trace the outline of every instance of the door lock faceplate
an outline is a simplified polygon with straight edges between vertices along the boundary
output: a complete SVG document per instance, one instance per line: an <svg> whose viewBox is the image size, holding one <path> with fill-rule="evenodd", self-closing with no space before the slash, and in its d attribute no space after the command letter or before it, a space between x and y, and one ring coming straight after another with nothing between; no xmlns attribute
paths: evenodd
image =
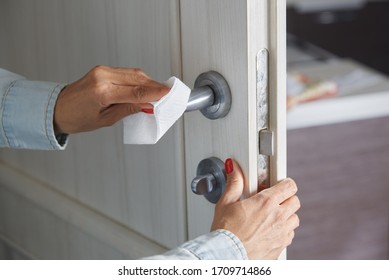
<svg viewBox="0 0 389 280"><path fill-rule="evenodd" d="M263 49L258 52L256 57L257 95L257 114L258 148L259 153L257 157L258 171L258 185L265 187L269 187L269 164L270 158L274 153L274 137L273 133L269 128L269 100L268 77L268 49Z"/></svg>

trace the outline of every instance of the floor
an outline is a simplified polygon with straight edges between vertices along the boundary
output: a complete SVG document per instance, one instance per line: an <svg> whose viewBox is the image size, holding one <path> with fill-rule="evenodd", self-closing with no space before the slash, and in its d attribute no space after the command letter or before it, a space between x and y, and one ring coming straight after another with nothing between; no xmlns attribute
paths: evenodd
<svg viewBox="0 0 389 280"><path fill-rule="evenodd" d="M301 220L300 228L296 232L294 243L288 248L288 259L389 259L389 117L330 125L292 130L288 132L288 175L297 181L299 188L299 195L302 205L299 215Z"/></svg>

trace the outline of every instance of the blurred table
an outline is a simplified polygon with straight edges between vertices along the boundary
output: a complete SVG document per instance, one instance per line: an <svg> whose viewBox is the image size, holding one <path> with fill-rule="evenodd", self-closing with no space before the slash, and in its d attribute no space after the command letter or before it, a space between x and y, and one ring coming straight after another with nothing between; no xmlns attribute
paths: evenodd
<svg viewBox="0 0 389 280"><path fill-rule="evenodd" d="M335 81L339 87L339 94L338 96L299 105L288 112L288 129L293 129L344 122L389 116L389 79L386 75L382 74L351 59L342 59L309 44L300 44L292 39L288 41L288 73L298 72L308 76L313 79L325 81Z"/></svg>

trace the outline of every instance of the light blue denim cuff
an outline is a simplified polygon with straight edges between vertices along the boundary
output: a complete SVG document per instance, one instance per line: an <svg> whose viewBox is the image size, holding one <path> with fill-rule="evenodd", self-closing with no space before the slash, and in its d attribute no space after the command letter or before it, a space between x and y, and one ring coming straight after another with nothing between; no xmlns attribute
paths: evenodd
<svg viewBox="0 0 389 280"><path fill-rule="evenodd" d="M246 260L248 259L246 251L241 242L234 234L226 230L220 229L200 236L194 239L189 241L178 247L161 255L158 255L146 258L147 259L161 260L164 259L199 260Z"/></svg>
<svg viewBox="0 0 389 280"><path fill-rule="evenodd" d="M199 237L198 237L195 242L190 242L184 243L181 247L191 252L195 255L201 260L207 259L214 260L244 260L248 259L246 251L241 242L234 234L226 230L220 229Z"/></svg>
<svg viewBox="0 0 389 280"><path fill-rule="evenodd" d="M21 79L13 81L5 91L2 97L1 104L1 122L0 127L2 131L0 132L2 138L1 140L2 146L14 148L29 149L54 150L61 150L65 148L67 143L67 135L55 135L53 124L54 109L57 98L62 89L65 85L48 82L41 82Z"/></svg>

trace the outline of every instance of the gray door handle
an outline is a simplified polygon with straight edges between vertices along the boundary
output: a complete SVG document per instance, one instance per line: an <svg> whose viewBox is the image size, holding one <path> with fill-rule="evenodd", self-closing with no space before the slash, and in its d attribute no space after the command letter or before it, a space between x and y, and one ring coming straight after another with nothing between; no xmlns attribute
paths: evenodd
<svg viewBox="0 0 389 280"><path fill-rule="evenodd" d="M191 187L192 190L195 194L202 195L211 203L216 203L219 199L224 191L226 183L226 178L223 161L215 157L211 157L201 161L198 165L197 170L197 176L192 180Z"/></svg>
<svg viewBox="0 0 389 280"><path fill-rule="evenodd" d="M200 74L195 81L194 88L191 92L187 106L186 111L187 112L198 110L200 110L204 116L212 120L222 118L226 116L230 110L231 106L231 94L230 89L227 82L222 75L214 71L211 71Z"/></svg>

